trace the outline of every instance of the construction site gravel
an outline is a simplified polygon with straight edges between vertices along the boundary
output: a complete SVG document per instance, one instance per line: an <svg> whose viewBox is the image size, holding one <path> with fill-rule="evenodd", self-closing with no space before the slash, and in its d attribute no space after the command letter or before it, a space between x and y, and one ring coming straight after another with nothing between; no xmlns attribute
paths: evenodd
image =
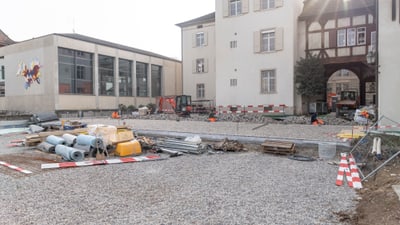
<svg viewBox="0 0 400 225"><path fill-rule="evenodd" d="M235 152L206 153L199 155L186 154L179 157L170 158L164 155L163 160L74 168L40 170L40 164L60 160L55 155L42 153L31 147L3 148L10 140L21 138L22 134L0 136L0 161L16 164L32 171L32 174L22 174L5 167L0 167L0 220L1 224L357 224L351 219L357 212L357 205L361 199L357 191L345 185L339 187L335 185L338 167L318 158L316 144L320 142L333 142L337 144L338 150L349 151L349 141L337 139L336 134L342 130L350 127L344 120L343 125L310 126L306 117L303 124L276 120L246 121L242 118L231 121L222 120L214 123L176 117L159 119L143 118L117 120L101 118L74 118L89 124L127 125L138 133L175 136L184 135L198 135L217 140L222 137L240 138L251 141L258 141L263 138L292 141L298 144L298 153L317 158L313 161L302 161L292 160L283 155L266 154L258 151L259 143L247 144L249 151Z"/></svg>

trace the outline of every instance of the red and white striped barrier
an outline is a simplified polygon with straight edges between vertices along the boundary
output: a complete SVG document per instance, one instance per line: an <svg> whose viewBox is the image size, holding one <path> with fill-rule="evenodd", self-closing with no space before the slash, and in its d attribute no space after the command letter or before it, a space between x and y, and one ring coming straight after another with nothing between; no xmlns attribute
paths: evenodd
<svg viewBox="0 0 400 225"><path fill-rule="evenodd" d="M32 172L28 170L23 169L19 167L12 165L3 161L0 161L0 165L2 165L9 168L17 171L20 172L27 174L31 174Z"/></svg>
<svg viewBox="0 0 400 225"><path fill-rule="evenodd" d="M123 158L119 158L104 160L95 160L76 162L67 162L57 163L43 164L41 165L41 169L63 168L74 167L90 166L99 165L115 164L126 163L136 162L151 161L159 160L163 159L160 156L156 155L148 155L150 156L129 157Z"/></svg>
<svg viewBox="0 0 400 225"><path fill-rule="evenodd" d="M336 183L337 186L342 186L344 176L346 176L346 180L349 187L360 188L358 189L362 188L361 180L359 176L358 170L353 157L351 154L349 156L347 160L347 154L345 153L341 153L341 157ZM349 167L349 161L350 163L350 170Z"/></svg>
<svg viewBox="0 0 400 225"><path fill-rule="evenodd" d="M349 154L349 158L350 168L352 179L353 187L356 188L361 189L362 187L362 185L358 170L357 166L353 157L352 154Z"/></svg>
<svg viewBox="0 0 400 225"><path fill-rule="evenodd" d="M273 105L259 105L255 106L251 105L246 106L238 105L218 106L218 112L222 114L228 114L233 113L231 114L250 113L284 113L287 106L285 104L281 104L277 106Z"/></svg>
<svg viewBox="0 0 400 225"><path fill-rule="evenodd" d="M352 183L351 174L348 166L347 155L346 153L341 153L341 158L338 173L336 181L336 185L338 186L342 186L344 176L346 176L346 179L349 186L352 187Z"/></svg>

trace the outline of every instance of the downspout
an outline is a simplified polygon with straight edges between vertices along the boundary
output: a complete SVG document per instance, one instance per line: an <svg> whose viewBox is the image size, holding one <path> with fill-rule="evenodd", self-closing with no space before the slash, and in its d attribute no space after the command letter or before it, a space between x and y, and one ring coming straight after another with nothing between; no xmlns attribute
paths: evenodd
<svg viewBox="0 0 400 225"><path fill-rule="evenodd" d="M379 0L375 0L375 4L376 30L376 42L375 61L376 65L375 63L374 73L375 71L376 93L376 114L378 119L380 117L379 112L380 112L379 99Z"/></svg>

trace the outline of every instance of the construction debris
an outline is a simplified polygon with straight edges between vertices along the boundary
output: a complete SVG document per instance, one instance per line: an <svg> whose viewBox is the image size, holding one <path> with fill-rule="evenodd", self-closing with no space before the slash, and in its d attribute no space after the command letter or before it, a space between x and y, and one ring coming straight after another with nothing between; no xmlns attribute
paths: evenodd
<svg viewBox="0 0 400 225"><path fill-rule="evenodd" d="M244 145L239 142L235 140L230 140L226 138L224 140L213 145L212 146L214 150L227 151L232 151L236 152L240 151L244 151L248 150L244 148Z"/></svg>

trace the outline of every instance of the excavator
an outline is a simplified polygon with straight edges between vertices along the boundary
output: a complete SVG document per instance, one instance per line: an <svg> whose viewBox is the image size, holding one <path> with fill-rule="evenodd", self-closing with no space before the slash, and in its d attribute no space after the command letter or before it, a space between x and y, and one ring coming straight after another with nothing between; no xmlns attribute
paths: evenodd
<svg viewBox="0 0 400 225"><path fill-rule="evenodd" d="M158 107L158 112L163 113L174 113L181 116L189 116L192 110L192 103L191 96L189 95L178 95L174 96L162 96L158 97L157 101Z"/></svg>

